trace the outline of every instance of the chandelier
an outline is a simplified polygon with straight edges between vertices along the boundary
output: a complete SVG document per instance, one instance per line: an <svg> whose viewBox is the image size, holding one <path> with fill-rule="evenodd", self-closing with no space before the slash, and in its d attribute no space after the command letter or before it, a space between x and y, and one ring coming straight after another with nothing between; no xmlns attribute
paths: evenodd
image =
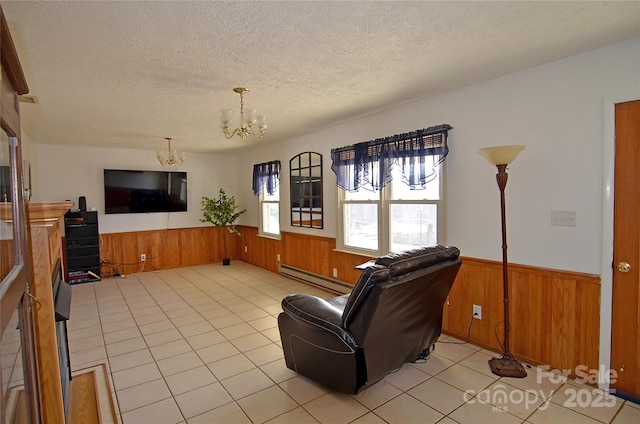
<svg viewBox="0 0 640 424"><path fill-rule="evenodd" d="M250 134L259 139L260 139L264 136L267 127L265 115L256 115L256 110L254 109L244 110L243 95L249 91L249 89L242 87L237 87L232 90L240 95L240 127L230 130L232 122L232 109L222 109L221 112L220 121L221 127L226 138L229 139L236 135L240 136L245 142ZM253 130L253 126L257 123L259 134L256 134Z"/></svg>
<svg viewBox="0 0 640 424"><path fill-rule="evenodd" d="M186 158L185 156L185 152L180 152L171 149L171 145L172 137L164 137L168 142L168 150L166 153L162 150L157 150L157 158L162 166L173 166L180 165L184 163Z"/></svg>

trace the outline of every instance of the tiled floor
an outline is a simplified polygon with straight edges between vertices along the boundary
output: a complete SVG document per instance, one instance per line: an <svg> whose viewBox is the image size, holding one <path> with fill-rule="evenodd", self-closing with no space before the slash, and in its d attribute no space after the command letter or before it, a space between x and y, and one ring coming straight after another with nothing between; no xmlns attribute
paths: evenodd
<svg viewBox="0 0 640 424"><path fill-rule="evenodd" d="M469 344L456 344L457 340L443 336L427 363L406 365L377 384L355 396L333 392L287 369L284 364L276 318L281 310L280 301L286 294L307 292L327 298L330 294L236 260L229 268L214 264L132 275L125 278L114 278L91 284L74 285L71 316L69 323L71 360L74 371L105 362L110 371L119 418L124 424L199 423L416 423L630 423L640 422L640 406L609 396L573 381L566 382L552 374L531 368L526 379L498 378L491 374L487 362L493 353Z"/></svg>

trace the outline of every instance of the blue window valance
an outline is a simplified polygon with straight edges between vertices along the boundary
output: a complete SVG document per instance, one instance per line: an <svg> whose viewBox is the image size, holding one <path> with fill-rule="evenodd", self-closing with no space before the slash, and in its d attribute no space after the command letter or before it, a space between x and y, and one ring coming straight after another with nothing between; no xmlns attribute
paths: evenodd
<svg viewBox="0 0 640 424"><path fill-rule="evenodd" d="M361 188L374 191L379 190L391 181L391 170L395 163L400 166L404 182L412 189L424 188L426 184L435 177L435 168L443 162L449 150L447 144L448 131L454 128L447 124L443 124L424 129L338 148L331 149L332 165L332 170L336 173L338 186L349 191L356 191ZM428 157L439 156L436 161L428 161Z"/></svg>
<svg viewBox="0 0 640 424"><path fill-rule="evenodd" d="M263 186L266 184L267 192L271 195L275 194L277 188L279 183L280 176L281 162L278 160L274 161L257 164L254 164L253 173L253 184L252 188L255 196L259 196Z"/></svg>

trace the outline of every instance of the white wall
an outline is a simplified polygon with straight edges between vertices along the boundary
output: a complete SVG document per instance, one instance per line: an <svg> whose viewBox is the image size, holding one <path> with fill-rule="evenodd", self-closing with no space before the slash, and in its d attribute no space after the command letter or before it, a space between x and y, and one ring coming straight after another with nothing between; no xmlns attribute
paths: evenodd
<svg viewBox="0 0 640 424"><path fill-rule="evenodd" d="M232 195L236 192L235 165L235 157L221 155L188 153L186 163L174 169L187 172L188 184L187 192L188 212L125 214L104 214L103 169L170 170L158 163L154 151L145 150L64 146L32 143L30 151L32 168L33 201L55 201L72 200L77 205L79 196L86 196L88 209L95 208L99 213L99 232L104 233L150 230L154 229L196 227L211 225L200 222L201 214L200 200L202 196L215 197L220 188L224 188L228 194Z"/></svg>
<svg viewBox="0 0 640 424"><path fill-rule="evenodd" d="M237 158L238 195L242 205L258 204L250 192L252 164L279 159L283 164L281 225L283 230L335 237L335 176L331 170L330 149L359 142L444 123L454 126L449 138L451 151L446 163L446 196L447 204L446 243L458 246L464 256L501 260L499 192L494 176L497 171L476 152L481 147L508 144L526 144L527 148L510 167L506 193L509 261L522 264L597 274L601 273L603 151L603 98L640 98L640 38L478 84L383 112L278 144L266 138L263 145ZM308 149L323 154L325 183L325 228L321 230L302 230L290 227L287 209L289 158ZM550 226L551 210L576 211L576 227ZM250 208L241 223L258 226L257 208Z"/></svg>

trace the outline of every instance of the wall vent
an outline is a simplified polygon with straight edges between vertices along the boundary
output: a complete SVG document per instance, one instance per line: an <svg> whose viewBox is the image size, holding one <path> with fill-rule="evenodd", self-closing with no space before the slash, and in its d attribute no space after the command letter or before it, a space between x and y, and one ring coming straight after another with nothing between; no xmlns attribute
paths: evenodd
<svg viewBox="0 0 640 424"><path fill-rule="evenodd" d="M346 294L352 291L353 286L337 280L300 269L284 264L279 264L279 273L284 276L315 286L319 288L339 294Z"/></svg>

